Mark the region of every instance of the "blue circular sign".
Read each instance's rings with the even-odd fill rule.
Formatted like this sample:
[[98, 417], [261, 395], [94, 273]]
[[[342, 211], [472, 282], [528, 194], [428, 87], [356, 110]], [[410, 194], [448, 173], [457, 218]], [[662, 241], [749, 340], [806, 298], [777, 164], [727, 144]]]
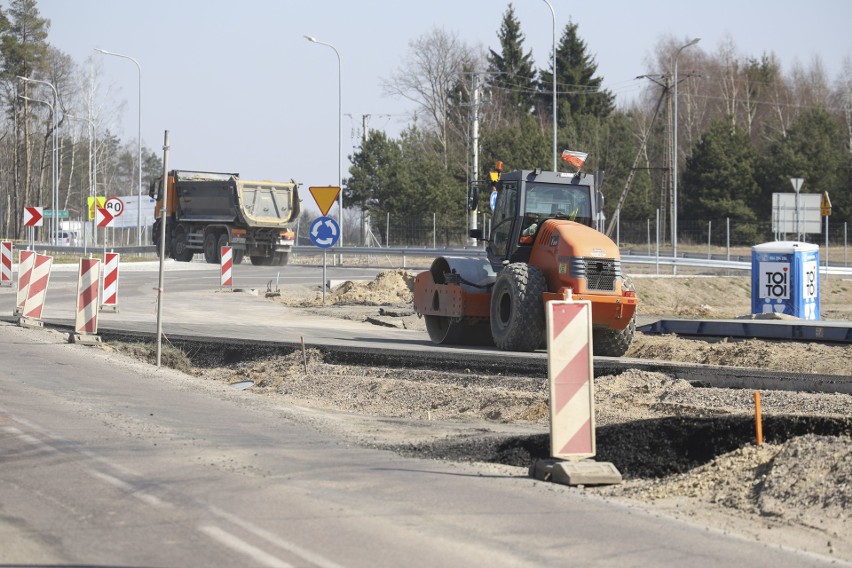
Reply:
[[496, 190], [491, 192], [489, 201], [490, 203], [490, 207], [492, 211], [495, 209], [498, 192]]
[[322, 248], [328, 248], [334, 246], [338, 241], [340, 234], [340, 229], [338, 224], [332, 217], [322, 216], [314, 220], [311, 224], [309, 230], [310, 241], [316, 246]]

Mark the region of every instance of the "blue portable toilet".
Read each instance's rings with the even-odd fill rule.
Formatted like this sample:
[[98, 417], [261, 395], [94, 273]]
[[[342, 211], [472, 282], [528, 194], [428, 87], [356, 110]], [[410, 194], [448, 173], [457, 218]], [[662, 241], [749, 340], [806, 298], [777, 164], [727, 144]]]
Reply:
[[820, 310], [819, 247], [814, 244], [786, 241], [780, 241], [760, 244], [752, 247], [752, 314], [782, 313], [806, 320], [820, 320]]

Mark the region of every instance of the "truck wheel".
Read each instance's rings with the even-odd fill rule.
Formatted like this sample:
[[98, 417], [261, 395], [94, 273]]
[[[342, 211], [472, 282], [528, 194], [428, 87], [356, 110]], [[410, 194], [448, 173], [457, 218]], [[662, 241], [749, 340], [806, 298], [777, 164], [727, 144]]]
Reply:
[[268, 256], [262, 255], [250, 255], [250, 259], [252, 264], [258, 266], [267, 266], [270, 264], [269, 260], [270, 260]]
[[184, 230], [179, 230], [176, 235], [173, 244], [173, 256], [175, 260], [182, 262], [190, 262], [194, 255], [193, 251], [189, 249], [187, 236]]
[[636, 328], [635, 315], [626, 328], [620, 330], [612, 328], [597, 327], [593, 328], [593, 351], [595, 356], [621, 357], [627, 352], [633, 340]]
[[205, 238], [204, 243], [204, 257], [206, 262], [212, 264], [218, 263], [220, 259], [219, 250], [217, 246], [218, 241], [216, 233], [208, 233]]
[[289, 258], [289, 252], [275, 252], [271, 264], [278, 266], [284, 266], [288, 264]]
[[524, 263], [514, 263], [507, 266], [498, 274], [493, 288], [490, 309], [490, 324], [492, 337], [498, 349], [509, 351], [533, 351], [541, 346], [545, 333], [545, 325], [543, 295], [547, 288], [546, 280], [540, 270]]
[[242, 263], [244, 259], [245, 254], [244, 251], [240, 250], [241, 251], [234, 251], [232, 256], [234, 265], [238, 265]]

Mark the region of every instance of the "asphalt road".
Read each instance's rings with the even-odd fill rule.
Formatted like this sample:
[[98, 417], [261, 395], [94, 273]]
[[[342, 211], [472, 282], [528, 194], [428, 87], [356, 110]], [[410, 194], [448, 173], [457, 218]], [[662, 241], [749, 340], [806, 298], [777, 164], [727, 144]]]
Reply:
[[583, 491], [510, 475], [492, 466], [407, 459], [388, 452], [351, 447], [310, 427], [316, 411], [302, 410], [215, 383], [123, 361], [107, 351], [67, 343], [64, 334], [0, 323], [0, 512], [0, 565], [103, 566], [522, 566], [563, 565], [626, 566], [827, 565], [830, 560], [783, 550], [586, 495]]

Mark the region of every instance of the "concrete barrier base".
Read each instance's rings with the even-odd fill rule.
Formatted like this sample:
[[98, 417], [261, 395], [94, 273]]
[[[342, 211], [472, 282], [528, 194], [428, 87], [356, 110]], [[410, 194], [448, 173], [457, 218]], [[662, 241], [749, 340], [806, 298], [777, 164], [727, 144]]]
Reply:
[[32, 329], [39, 329], [45, 327], [42, 321], [34, 318], [20, 317], [18, 321], [18, 325], [23, 328]]
[[119, 313], [119, 309], [117, 305], [101, 305], [99, 309], [100, 313], [101, 312]]
[[100, 336], [95, 334], [85, 334], [71, 333], [68, 338], [68, 342], [70, 343], [86, 345], [97, 345], [102, 343], [102, 340]]
[[530, 476], [542, 481], [550, 481], [570, 486], [589, 485], [607, 485], [620, 484], [622, 480], [621, 474], [611, 462], [599, 462], [592, 460], [570, 461], [548, 459], [536, 461], [530, 468]]

